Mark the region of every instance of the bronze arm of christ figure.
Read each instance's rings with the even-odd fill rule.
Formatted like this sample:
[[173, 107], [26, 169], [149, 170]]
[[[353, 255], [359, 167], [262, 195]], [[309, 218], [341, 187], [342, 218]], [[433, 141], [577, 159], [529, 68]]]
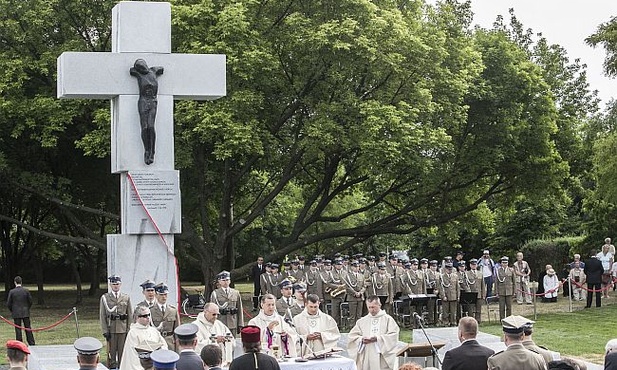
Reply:
[[156, 134], [155, 129], [155, 121], [157, 110], [157, 101], [158, 87], [157, 76], [163, 74], [164, 68], [159, 66], [149, 68], [145, 60], [141, 59], [137, 59], [134, 64], [134, 67], [130, 68], [130, 74], [137, 78], [139, 88], [138, 111], [140, 117], [141, 135], [144, 148], [144, 161], [147, 166], [154, 162]]

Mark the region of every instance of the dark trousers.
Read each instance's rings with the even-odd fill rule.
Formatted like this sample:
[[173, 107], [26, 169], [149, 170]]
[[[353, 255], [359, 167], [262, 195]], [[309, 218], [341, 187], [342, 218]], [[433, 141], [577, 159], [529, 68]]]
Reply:
[[[590, 290], [597, 290], [597, 292], [595, 292], [596, 300], [596, 307], [601, 307], [601, 283], [587, 283], [587, 288]], [[593, 292], [587, 292], [587, 302], [586, 307], [590, 308], [592, 303], [593, 297]]]
[[252, 298], [253, 308], [254, 309], [259, 309], [259, 299], [261, 295], [261, 287], [259, 283], [260, 282], [254, 282], [254, 293]]
[[492, 294], [493, 282], [493, 276], [486, 276], [488, 277], [484, 277], [484, 282], [486, 286], [486, 297], [490, 297], [494, 294]]
[[[16, 326], [24, 327], [27, 328], [31, 328], [31, 323], [29, 317], [25, 317], [23, 318], [15, 318], [13, 319]], [[34, 339], [33, 332], [29, 330], [25, 330], [26, 332], [27, 343], [30, 345], [35, 345], [35, 341]], [[18, 328], [15, 328], [15, 332], [16, 340], [23, 342], [22, 329]], [[22, 322], [23, 320], [23, 324], [22, 326]]]

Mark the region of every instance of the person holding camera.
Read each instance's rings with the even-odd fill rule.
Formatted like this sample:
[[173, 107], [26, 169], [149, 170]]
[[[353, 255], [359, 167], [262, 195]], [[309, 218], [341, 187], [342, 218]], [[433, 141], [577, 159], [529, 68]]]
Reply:
[[129, 295], [125, 293], [120, 292], [122, 280], [120, 276], [113, 275], [108, 278], [110, 286], [110, 291], [102, 295], [100, 301], [100, 322], [102, 331], [108, 345], [107, 356], [107, 367], [110, 369], [118, 369], [123, 355], [125, 341], [133, 319], [132, 315], [133, 311]]
[[239, 291], [230, 287], [231, 282], [230, 277], [230, 273], [227, 271], [222, 271], [217, 276], [217, 282], [219, 287], [211, 293], [210, 301], [218, 306], [219, 310], [219, 314], [218, 319], [230, 329], [232, 333], [238, 333], [240, 328], [244, 326], [243, 312], [241, 296]]
[[579, 261], [575, 261], [569, 273], [569, 277], [572, 282], [572, 296], [575, 301], [586, 301], [586, 290], [582, 287], [586, 282], [586, 276], [580, 262]]
[[516, 275], [515, 285], [516, 293], [516, 298], [518, 305], [523, 304], [523, 300], [528, 304], [532, 304], [532, 297], [529, 285], [529, 277], [531, 273], [531, 270], [528, 263], [523, 260], [523, 252], [518, 252], [516, 256], [516, 261], [514, 264], [514, 271]]

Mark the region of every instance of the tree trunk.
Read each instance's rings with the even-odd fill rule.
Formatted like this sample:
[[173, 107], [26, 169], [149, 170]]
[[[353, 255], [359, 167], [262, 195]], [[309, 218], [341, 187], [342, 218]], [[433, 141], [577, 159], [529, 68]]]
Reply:
[[72, 247], [69, 246], [66, 251], [67, 257], [73, 276], [75, 280], [76, 288], [76, 299], [75, 304], [79, 304], [83, 301], [82, 283], [80, 273], [75, 257], [75, 252]]
[[35, 251], [33, 258], [34, 265], [35, 269], [35, 274], [37, 286], [37, 303], [40, 305], [45, 305], [44, 279], [42, 263], [39, 253]]

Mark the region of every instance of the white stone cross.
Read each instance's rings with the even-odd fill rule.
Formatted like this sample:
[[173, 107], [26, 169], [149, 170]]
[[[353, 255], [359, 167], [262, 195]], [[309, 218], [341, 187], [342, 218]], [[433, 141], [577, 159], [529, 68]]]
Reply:
[[[57, 97], [65, 98], [112, 99], [112, 173], [143, 169], [152, 170], [161, 169], [168, 170], [174, 168], [173, 147], [173, 99], [212, 100], [226, 95], [225, 55], [183, 54], [171, 54], [171, 7], [169, 3], [157, 2], [119, 2], [113, 9], [112, 32], [112, 53], [65, 52], [58, 59]], [[158, 106], [155, 124], [157, 135], [155, 163], [148, 165], [143, 164], [143, 150], [137, 105], [139, 94], [137, 80], [129, 72], [135, 61], [140, 58], [145, 60], [149, 66], [164, 66], [164, 73], [158, 77]]]
[[[177, 99], [212, 100], [226, 95], [226, 55], [171, 54], [171, 4], [163, 2], [138, 2], [124, 1], [118, 3], [112, 10], [112, 52], [65, 52], [58, 59], [57, 97], [65, 98], [111, 99], [112, 134], [111, 173], [121, 173], [121, 235], [107, 235], [107, 253], [108, 273], [122, 276], [124, 290], [129, 292], [134, 306], [143, 299], [140, 284], [147, 279], [169, 284], [169, 302], [175, 303], [177, 295], [177, 269], [174, 256], [173, 234], [181, 232], [179, 173], [174, 170], [173, 103]], [[138, 107], [139, 91], [137, 80], [130, 72], [137, 59], [143, 59], [149, 67], [163, 67], [164, 72], [156, 77], [158, 88], [155, 127], [156, 134], [154, 163], [145, 164]]]

